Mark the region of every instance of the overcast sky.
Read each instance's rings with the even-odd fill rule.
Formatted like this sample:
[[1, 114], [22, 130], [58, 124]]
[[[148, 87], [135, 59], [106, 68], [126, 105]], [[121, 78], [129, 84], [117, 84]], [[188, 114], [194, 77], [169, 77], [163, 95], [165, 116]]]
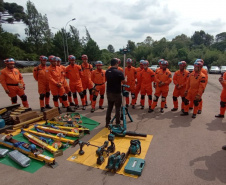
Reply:
[[[126, 45], [128, 40], [131, 40], [135, 42], [142, 42], [147, 36], [151, 36], [155, 40], [159, 40], [164, 37], [169, 40], [183, 33], [190, 37], [197, 31], [203, 30], [208, 33], [214, 36], [222, 32], [226, 32], [226, 0], [217, 0], [213, 1], [201, 0], [131, 0], [124, 1], [120, 0], [37, 0], [31, 0], [34, 4], [39, 13], [47, 15], [49, 22], [49, 26], [54, 34], [57, 30], [51, 28], [52, 27], [60, 28], [65, 27], [66, 23], [73, 18], [77, 19], [69, 23], [77, 28], [80, 34], [80, 38], [85, 35], [85, 26], [86, 26], [91, 36], [97, 43], [101, 49], [106, 49], [109, 44], [112, 44], [116, 50]], [[15, 25], [4, 24], [3, 27], [6, 31], [13, 33], [19, 33], [23, 39], [25, 37], [24, 30], [25, 26], [22, 24], [13, 24]], [[26, 4], [27, 0], [4, 0], [4, 2], [15, 2], [26, 9]], [[67, 25], [67, 30], [70, 28]]]

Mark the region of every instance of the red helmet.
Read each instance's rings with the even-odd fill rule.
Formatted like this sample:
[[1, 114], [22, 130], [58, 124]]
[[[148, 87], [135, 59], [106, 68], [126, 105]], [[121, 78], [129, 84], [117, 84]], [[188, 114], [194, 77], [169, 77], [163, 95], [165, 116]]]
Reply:
[[48, 58], [49, 62], [51, 62], [55, 61], [55, 56], [54, 55], [50, 55]]
[[130, 58], [128, 58], [126, 62], [128, 63], [132, 63], [132, 59]]
[[203, 65], [204, 63], [203, 59], [196, 59], [195, 63], [196, 62], [202, 62]]
[[179, 67], [181, 65], [182, 66], [186, 66], [187, 63], [185, 61], [182, 61], [178, 62]]
[[15, 64], [15, 60], [12, 58], [8, 58], [4, 60], [4, 63], [7, 64]]
[[159, 63], [162, 65], [168, 65], [168, 61], [164, 60], [163, 60]]
[[95, 65], [98, 66], [103, 66], [103, 65], [102, 61], [97, 61]]
[[119, 64], [121, 63], [121, 60], [119, 58], [115, 58], [117, 59]]
[[149, 65], [149, 64], [148, 60], [144, 60], [143, 63], [143, 65]]
[[40, 62], [41, 61], [47, 61], [48, 59], [46, 56], [42, 55], [39, 57]]
[[159, 59], [158, 62], [159, 66], [161, 63], [161, 61], [164, 61], [164, 59]]
[[197, 67], [202, 68], [203, 64], [201, 61], [196, 61], [194, 64], [195, 68], [197, 65]]
[[73, 55], [69, 55], [68, 58], [69, 61], [75, 61], [76, 57]]
[[88, 56], [84, 54], [82, 56], [82, 60], [88, 60]]
[[60, 57], [55, 57], [54, 61], [55, 60], [57, 63], [58, 61], [61, 62], [62, 61]]

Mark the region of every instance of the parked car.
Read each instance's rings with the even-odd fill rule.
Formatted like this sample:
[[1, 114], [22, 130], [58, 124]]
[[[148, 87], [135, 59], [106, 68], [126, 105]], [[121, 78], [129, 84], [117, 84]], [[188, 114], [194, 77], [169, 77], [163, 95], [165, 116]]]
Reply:
[[191, 73], [194, 69], [194, 65], [189, 65], [186, 67], [186, 71], [187, 70]]
[[18, 68], [21, 68], [33, 66], [38, 66], [39, 65], [39, 61], [20, 61], [16, 60], [15, 62], [15, 66]]
[[215, 74], [220, 74], [221, 72], [220, 68], [217, 66], [211, 66], [210, 70], [209, 71], [210, 74], [214, 73]]
[[203, 66], [203, 70], [204, 68], [208, 73], [208, 67], [207, 66]]
[[226, 73], [226, 66], [221, 66], [221, 73], [222, 75], [225, 71]]
[[159, 65], [151, 65], [153, 66], [149, 67], [151, 69], [155, 72], [158, 67], [159, 69]]

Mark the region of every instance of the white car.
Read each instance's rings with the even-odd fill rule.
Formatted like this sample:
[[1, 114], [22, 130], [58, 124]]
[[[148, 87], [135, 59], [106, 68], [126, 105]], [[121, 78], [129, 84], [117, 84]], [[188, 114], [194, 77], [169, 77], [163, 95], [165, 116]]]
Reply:
[[221, 66], [221, 73], [222, 75], [225, 71], [226, 73], [226, 66]]
[[159, 65], [151, 65], [153, 66], [149, 67], [151, 69], [155, 72], [158, 67], [159, 69]]
[[214, 73], [215, 74], [220, 74], [221, 72], [220, 68], [217, 66], [211, 66], [210, 70], [209, 71], [210, 74]]
[[189, 65], [186, 67], [186, 71], [187, 69], [190, 73], [193, 72], [194, 68], [194, 65]]

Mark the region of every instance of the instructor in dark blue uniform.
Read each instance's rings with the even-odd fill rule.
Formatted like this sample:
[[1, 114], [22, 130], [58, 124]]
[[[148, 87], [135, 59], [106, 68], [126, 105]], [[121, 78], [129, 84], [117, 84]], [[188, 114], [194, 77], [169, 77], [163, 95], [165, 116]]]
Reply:
[[108, 108], [107, 107], [106, 118], [106, 126], [107, 128], [109, 124], [111, 119], [111, 114], [114, 104], [115, 106], [115, 110], [116, 124], [120, 124], [120, 112], [122, 101], [121, 89], [121, 85], [123, 82], [123, 84], [125, 83], [125, 79], [124, 75], [121, 71], [117, 69], [119, 64], [119, 63], [118, 59], [114, 58], [111, 61], [111, 68], [106, 71], [107, 90]]

